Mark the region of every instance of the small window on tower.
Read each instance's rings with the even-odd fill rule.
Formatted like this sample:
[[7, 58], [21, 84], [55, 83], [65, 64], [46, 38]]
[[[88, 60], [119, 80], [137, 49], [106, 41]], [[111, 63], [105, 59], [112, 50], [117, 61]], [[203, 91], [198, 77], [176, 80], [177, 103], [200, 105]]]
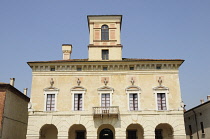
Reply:
[[102, 60], [109, 60], [109, 50], [102, 50]]
[[103, 25], [101, 28], [101, 40], [109, 40], [109, 27], [107, 25]]

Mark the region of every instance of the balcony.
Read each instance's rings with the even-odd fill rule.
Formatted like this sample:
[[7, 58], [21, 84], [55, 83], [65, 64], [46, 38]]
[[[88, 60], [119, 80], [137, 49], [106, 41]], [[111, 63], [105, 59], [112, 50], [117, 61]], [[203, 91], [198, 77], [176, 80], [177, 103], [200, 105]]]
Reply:
[[111, 106], [109, 107], [93, 107], [93, 114], [94, 118], [99, 117], [103, 118], [105, 116], [110, 117], [114, 117], [119, 118], [119, 106]]

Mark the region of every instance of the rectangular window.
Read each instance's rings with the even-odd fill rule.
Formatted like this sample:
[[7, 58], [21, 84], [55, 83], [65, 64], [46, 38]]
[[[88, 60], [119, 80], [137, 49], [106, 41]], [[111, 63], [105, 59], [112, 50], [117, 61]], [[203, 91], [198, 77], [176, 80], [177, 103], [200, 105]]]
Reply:
[[130, 70], [134, 70], [134, 67], [130, 67]]
[[110, 105], [110, 94], [102, 94], [101, 97], [101, 106], [104, 107], [109, 107]]
[[157, 100], [158, 110], [167, 110], [166, 105], [166, 97], [165, 93], [158, 93], [157, 96]]
[[46, 111], [54, 111], [55, 109], [55, 94], [47, 94], [46, 107]]
[[102, 50], [102, 60], [109, 60], [109, 50]]
[[138, 110], [138, 95], [136, 94], [129, 94], [129, 100], [130, 110], [133, 111]]
[[81, 67], [77, 67], [77, 71], [82, 71], [82, 68]]
[[190, 136], [192, 136], [192, 128], [190, 124], [189, 127]]
[[157, 66], [156, 64], [156, 69], [161, 69], [161, 65], [159, 63]]
[[103, 71], [107, 71], [109, 69], [107, 67], [103, 67]]
[[203, 122], [200, 122], [202, 133], [204, 133], [204, 129]]
[[82, 109], [82, 94], [74, 94], [74, 110], [77, 111], [81, 111]]

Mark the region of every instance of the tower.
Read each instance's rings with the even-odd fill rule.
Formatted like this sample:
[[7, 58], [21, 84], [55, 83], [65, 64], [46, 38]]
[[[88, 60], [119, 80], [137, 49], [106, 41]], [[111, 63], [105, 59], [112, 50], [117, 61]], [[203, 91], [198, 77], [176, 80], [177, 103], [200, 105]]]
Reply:
[[88, 55], [89, 61], [96, 60], [122, 60], [122, 47], [120, 38], [120, 34], [122, 21], [122, 15], [102, 15], [104, 16], [98, 15], [90, 15], [86, 18], [88, 18], [88, 24], [89, 30], [90, 42], [88, 46]]

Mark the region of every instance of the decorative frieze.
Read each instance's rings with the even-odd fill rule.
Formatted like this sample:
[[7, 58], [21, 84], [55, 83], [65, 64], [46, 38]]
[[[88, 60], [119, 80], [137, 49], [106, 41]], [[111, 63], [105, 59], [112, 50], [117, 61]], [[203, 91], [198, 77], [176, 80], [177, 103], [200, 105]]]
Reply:
[[82, 64], [74, 65], [70, 65], [64, 64], [66, 65], [56, 65], [52, 66], [48, 65], [42, 65], [32, 66], [33, 71], [45, 71], [43, 72], [50, 71], [76, 71], [80, 72], [85, 71], [128, 71], [132, 70], [136, 71], [145, 70], [176, 70], [179, 68], [180, 64], [100, 64], [96, 65], [91, 64], [81, 65]]

